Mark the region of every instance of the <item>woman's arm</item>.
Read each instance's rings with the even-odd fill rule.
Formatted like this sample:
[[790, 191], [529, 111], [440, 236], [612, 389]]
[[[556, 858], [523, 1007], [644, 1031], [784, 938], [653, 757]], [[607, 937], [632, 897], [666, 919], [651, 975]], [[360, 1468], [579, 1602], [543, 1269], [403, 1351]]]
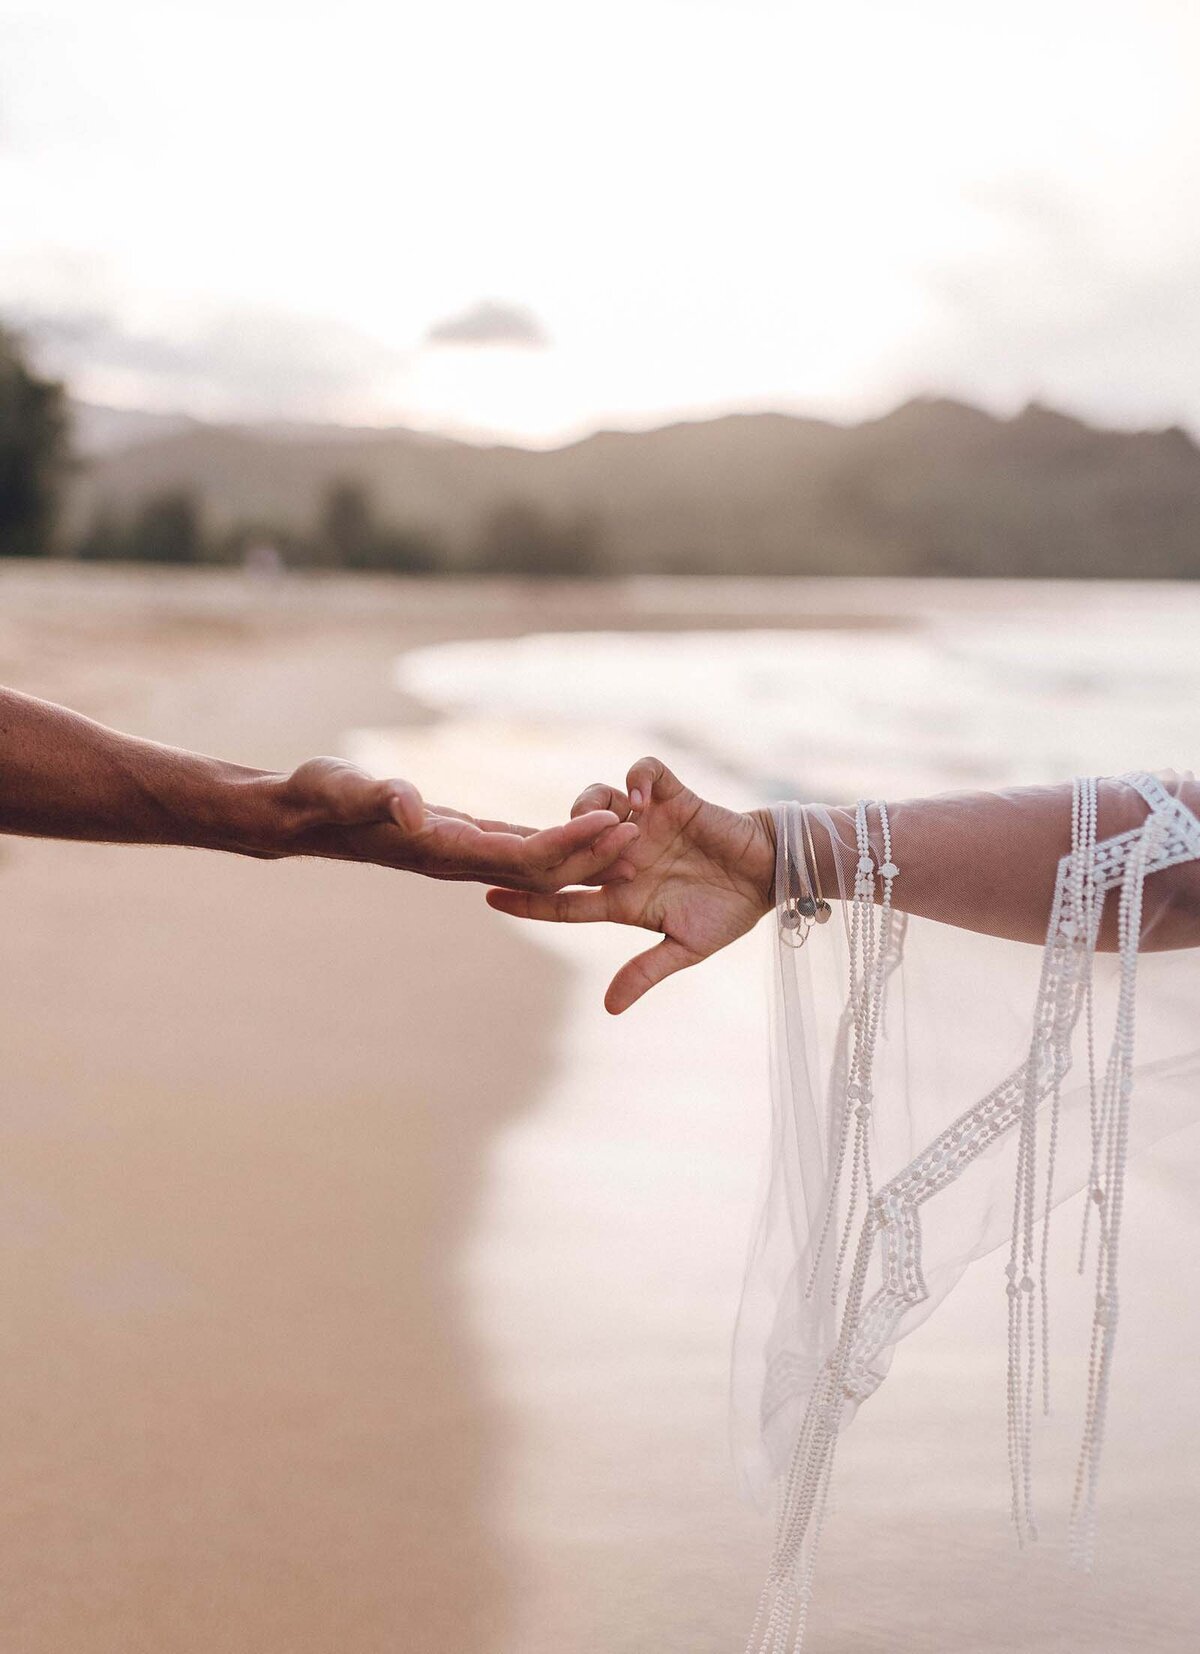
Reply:
[[[496, 908], [522, 917], [567, 922], [615, 921], [662, 933], [660, 944], [628, 962], [613, 980], [604, 1003], [619, 1013], [665, 976], [701, 961], [752, 927], [775, 903], [775, 827], [769, 808], [739, 814], [701, 800], [655, 759], [643, 759], [630, 770], [625, 790], [598, 783], [581, 794], [575, 810], [610, 809], [637, 822], [641, 831], [597, 890], [546, 895], [491, 892], [487, 900]], [[892, 892], [895, 908], [962, 928], [1026, 942], [1044, 942], [1060, 858], [1071, 846], [1072, 788], [1070, 784], [1000, 793], [962, 793], [888, 804], [894, 859], [900, 870]], [[1169, 882], [1168, 901], [1144, 945], [1158, 950], [1200, 944], [1200, 862], [1151, 876]], [[834, 842], [823, 832], [813, 832], [820, 884], [830, 899], [853, 883], [854, 809], [837, 806], [827, 812], [844, 846], [842, 878], [839, 882]], [[1141, 823], [1146, 807], [1133, 790], [1112, 784], [1100, 790], [1097, 837], [1111, 837]], [[1099, 946], [1115, 947], [1115, 903], [1106, 904]], [[1184, 803], [1200, 809], [1200, 789], [1190, 782], [1179, 790]], [[879, 850], [877, 813], [869, 813], [875, 845]]]
[[[893, 904], [901, 911], [981, 933], [1041, 945], [1045, 940], [1059, 863], [1072, 847], [1072, 787], [1070, 783], [997, 792], [961, 792], [888, 804], [894, 860], [901, 870], [893, 889]], [[1151, 951], [1196, 945], [1200, 940], [1196, 900], [1200, 894], [1200, 864], [1190, 863], [1168, 871], [1169, 901], [1143, 945]], [[1097, 840], [1113, 837], [1141, 825], [1147, 806], [1133, 788], [1113, 782], [1098, 788]], [[838, 890], [831, 843], [821, 834], [818, 852], [826, 895]], [[1103, 952], [1116, 948], [1116, 903], [1105, 905], [1098, 945]], [[854, 811], [842, 809], [833, 812], [843, 842], [854, 844]], [[1200, 787], [1185, 782], [1178, 795], [1193, 810], [1200, 808]], [[871, 811], [872, 841], [878, 851], [878, 822]]]
[[618, 825], [611, 811], [584, 811], [569, 823], [540, 832], [499, 822], [479, 821], [450, 810], [424, 805], [415, 787], [401, 779], [376, 779], [341, 759], [314, 758], [289, 774], [253, 769], [122, 734], [59, 706], [0, 688], [0, 833], [104, 842], [198, 846], [267, 859], [304, 855], [368, 862], [445, 879], [474, 879], [521, 889], [552, 890], [593, 877], [611, 864], [638, 832], [635, 824]]

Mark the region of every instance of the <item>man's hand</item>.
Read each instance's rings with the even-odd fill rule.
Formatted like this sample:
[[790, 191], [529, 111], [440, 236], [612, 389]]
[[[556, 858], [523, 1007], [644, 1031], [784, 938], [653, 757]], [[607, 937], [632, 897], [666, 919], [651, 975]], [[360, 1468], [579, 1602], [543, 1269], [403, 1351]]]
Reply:
[[704, 801], [691, 792], [657, 759], [646, 758], [631, 767], [625, 791], [599, 783], [584, 790], [571, 812], [578, 821], [599, 808], [637, 823], [638, 836], [623, 848], [609, 870], [595, 880], [600, 889], [548, 894], [493, 890], [486, 899], [494, 908], [520, 917], [563, 922], [613, 921], [662, 933], [663, 941], [631, 959], [615, 976], [604, 999], [607, 1010], [618, 1015], [666, 976], [699, 962], [748, 931], [773, 904], [775, 849], [773, 822], [768, 810], [739, 814]]
[[490, 820], [479, 820], [441, 806], [425, 806], [415, 788], [404, 780], [377, 780], [346, 761], [320, 757], [306, 763], [274, 788], [278, 818], [278, 839], [257, 853], [265, 855], [310, 855], [374, 863], [446, 880], [481, 881], [516, 891], [549, 892], [593, 880], [606, 872], [638, 836], [635, 823], [620, 823], [612, 808], [577, 809], [569, 823], [541, 830]]
[[414, 786], [402, 780], [376, 780], [342, 759], [311, 759], [289, 775], [258, 770], [119, 733], [65, 708], [0, 687], [0, 833], [108, 843], [195, 846], [267, 859], [304, 855], [374, 863], [442, 879], [476, 880], [517, 890], [546, 892], [595, 879], [611, 867], [638, 831], [607, 809], [579, 812], [571, 822], [539, 832], [424, 805]]

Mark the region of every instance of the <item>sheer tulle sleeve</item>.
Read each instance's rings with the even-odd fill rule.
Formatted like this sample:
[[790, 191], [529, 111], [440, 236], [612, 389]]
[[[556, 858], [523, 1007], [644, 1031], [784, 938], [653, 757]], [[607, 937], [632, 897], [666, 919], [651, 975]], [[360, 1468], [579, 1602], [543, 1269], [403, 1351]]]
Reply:
[[[1118, 1266], [1125, 1167], [1129, 1154], [1200, 1116], [1200, 830], [1191, 778], [1136, 776], [998, 794], [977, 794], [845, 811], [778, 805], [777, 919], [774, 948], [773, 1097], [769, 1177], [751, 1248], [734, 1347], [732, 1437], [741, 1487], [760, 1504], [776, 1493], [779, 1514], [774, 1556], [750, 1646], [752, 1654], [781, 1654], [800, 1645], [838, 1436], [886, 1376], [894, 1350], [939, 1305], [973, 1260], [998, 1251], [997, 1290], [1007, 1298], [1007, 1411], [1013, 1518], [1021, 1534], [1036, 1533], [1030, 1427], [1047, 1382], [1052, 1293], [1047, 1238], [1052, 1207], [1083, 1187], [1089, 1191], [1080, 1245], [1096, 1296], [1073, 1521], [1074, 1554], [1090, 1563], [1097, 1477], [1119, 1313]], [[800, 947], [812, 878], [834, 899], [833, 918]]]

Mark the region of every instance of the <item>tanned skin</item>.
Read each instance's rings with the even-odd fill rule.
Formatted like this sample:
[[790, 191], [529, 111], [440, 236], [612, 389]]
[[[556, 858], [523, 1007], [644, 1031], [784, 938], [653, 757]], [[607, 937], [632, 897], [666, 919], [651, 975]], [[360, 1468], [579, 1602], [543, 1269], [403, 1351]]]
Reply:
[[122, 843], [196, 846], [264, 859], [305, 856], [362, 862], [447, 880], [475, 880], [517, 891], [548, 892], [601, 878], [637, 836], [638, 827], [607, 809], [580, 810], [569, 822], [540, 831], [504, 822], [477, 819], [445, 807], [426, 804], [408, 780], [374, 778], [345, 760], [313, 757], [289, 773], [253, 769], [119, 733], [60, 706], [0, 688], [0, 832], [37, 837]]
[[[584, 790], [573, 807], [580, 819], [599, 808], [638, 824], [639, 832], [593, 889], [550, 893], [494, 890], [486, 898], [494, 908], [523, 918], [571, 923], [608, 921], [658, 932], [663, 940], [624, 964], [607, 990], [605, 1008], [617, 1015], [671, 974], [698, 963], [746, 932], [774, 906], [776, 847], [772, 810], [733, 811], [698, 797], [657, 758], [647, 757], [630, 768], [624, 788], [598, 782]], [[1043, 944], [1060, 858], [1070, 850], [1072, 787], [1067, 784], [992, 794], [971, 791], [888, 804], [895, 860], [901, 869], [892, 893], [896, 909], [974, 931], [1037, 945]], [[1200, 864], [1191, 863], [1151, 879], [1169, 877], [1154, 925], [1142, 938], [1143, 952], [1200, 945]], [[1102, 789], [1097, 836], [1111, 837], [1141, 824], [1146, 806], [1131, 789]], [[832, 847], [825, 833], [813, 835], [822, 892], [833, 899], [840, 891]], [[1107, 952], [1117, 946], [1116, 900], [1106, 902], [1097, 946]], [[829, 811], [846, 846], [854, 844], [854, 809], [832, 806]], [[1200, 813], [1200, 785], [1184, 782], [1178, 796], [1194, 813]]]

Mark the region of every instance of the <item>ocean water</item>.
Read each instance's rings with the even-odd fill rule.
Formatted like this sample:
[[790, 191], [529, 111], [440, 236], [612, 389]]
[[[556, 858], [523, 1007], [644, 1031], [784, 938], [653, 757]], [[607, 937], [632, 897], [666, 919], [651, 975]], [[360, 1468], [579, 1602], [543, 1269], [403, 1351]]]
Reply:
[[[478, 1343], [511, 1431], [492, 1518], [517, 1586], [512, 1623], [497, 1631], [497, 1654], [713, 1654], [742, 1646], [769, 1547], [770, 1525], [737, 1503], [725, 1443], [728, 1346], [762, 1169], [767, 1119], [765, 927], [718, 958], [663, 985], [620, 1020], [607, 1019], [600, 1000], [615, 964], [652, 938], [593, 927], [535, 926], [529, 936], [565, 961], [571, 986], [554, 1064], [528, 1111], [496, 1142], [481, 1220], [464, 1264]], [[631, 594], [631, 630], [450, 643], [406, 653], [396, 664], [396, 686], [436, 714], [429, 724], [354, 732], [359, 760], [419, 779], [428, 796], [536, 822], [561, 817], [586, 782], [617, 780], [643, 751], [656, 751], [698, 791], [739, 807], [777, 797], [905, 796], [948, 787], [1032, 783], [1137, 767], [1191, 769], [1200, 750], [1200, 592], [1184, 587], [967, 587], [941, 584], [798, 588], [722, 583], [721, 599], [679, 618], [680, 596], [646, 583]], [[1108, 1494], [1124, 1521], [1121, 1553], [1097, 1587], [1016, 1555], [1006, 1532], [1002, 1352], [992, 1297], [968, 1280], [913, 1341], [853, 1431], [840, 1474], [842, 1514], [831, 1527], [812, 1626], [812, 1648], [1184, 1649], [1200, 1605], [1175, 1528], [1153, 1516], [1149, 1486], [1166, 1511], [1198, 1513], [1181, 1451], [1194, 1452], [1200, 1429], [1148, 1355], [1130, 1364], [1156, 1422], [1149, 1444], [1128, 1430], [1109, 1453]], [[1127, 1268], [1161, 1274], [1166, 1251], [1198, 1239], [1195, 1181], [1161, 1156], [1140, 1171], [1158, 1222], [1132, 1242]], [[1147, 1642], [1119, 1632], [1150, 1579], [1162, 1608]], [[1171, 1283], [1175, 1341], [1200, 1356], [1200, 1333]]]
[[737, 775], [759, 799], [774, 786], [839, 800], [862, 790], [893, 797], [945, 786], [989, 786], [1058, 780], [1079, 772], [1113, 773], [1132, 767], [1186, 767], [1200, 731], [1200, 592], [1189, 586], [996, 587], [966, 608], [960, 586], [929, 583], [908, 591], [890, 583], [874, 609], [798, 628], [571, 634], [452, 644], [408, 654], [396, 666], [399, 686], [447, 716], [499, 718], [545, 732], [602, 727], [637, 732]]

